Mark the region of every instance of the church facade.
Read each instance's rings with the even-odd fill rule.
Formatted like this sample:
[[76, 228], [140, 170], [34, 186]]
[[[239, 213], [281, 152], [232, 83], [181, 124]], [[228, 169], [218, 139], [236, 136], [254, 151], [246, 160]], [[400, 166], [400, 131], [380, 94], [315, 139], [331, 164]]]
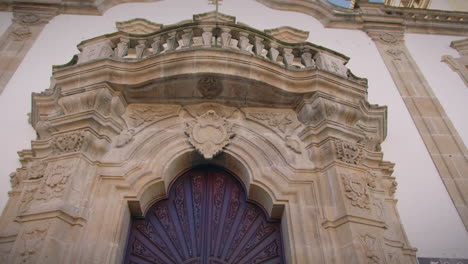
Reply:
[[[464, 263], [468, 260], [467, 151], [464, 142], [468, 136], [460, 109], [468, 95], [466, 86], [468, 14], [463, 12], [399, 8], [361, 1], [352, 9], [338, 8], [323, 0], [310, 2], [265, 0], [247, 1], [222, 4], [223, 12], [193, 12], [207, 6], [166, 1], [117, 5], [115, 1], [43, 4], [7, 3], [0, 7], [12, 13], [12, 24], [5, 28], [0, 44], [3, 63], [1, 105], [12, 120], [19, 120], [18, 113], [7, 109], [23, 109], [25, 91], [32, 94], [30, 120], [36, 139], [15, 129], [1, 138], [9, 146], [32, 140], [29, 148], [18, 152], [21, 164], [7, 164], [11, 187], [0, 221], [0, 260], [5, 263], [413, 263]], [[50, 83], [37, 88], [36, 77]], [[34, 87], [19, 91], [22, 81]], [[30, 71], [45, 65], [54, 66], [44, 70]], [[108, 22], [117, 22], [113, 34]], [[437, 90], [441, 83], [448, 96]], [[74, 41], [71, 46], [61, 50], [64, 44]]]

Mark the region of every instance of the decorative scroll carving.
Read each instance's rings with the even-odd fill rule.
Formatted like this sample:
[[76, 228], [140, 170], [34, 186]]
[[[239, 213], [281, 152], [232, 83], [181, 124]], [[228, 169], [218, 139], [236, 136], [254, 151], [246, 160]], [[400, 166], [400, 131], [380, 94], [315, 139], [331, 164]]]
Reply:
[[24, 243], [23, 249], [20, 254], [21, 258], [21, 263], [35, 263], [32, 257], [37, 254], [45, 238], [48, 228], [48, 227], [44, 228], [38, 228], [25, 232], [24, 237], [23, 239]]
[[288, 147], [295, 152], [295, 153], [300, 154], [302, 153], [301, 149], [300, 144], [297, 140], [292, 139], [291, 136], [286, 136], [285, 139], [286, 146]]
[[76, 152], [80, 150], [82, 146], [84, 138], [83, 134], [80, 132], [76, 132], [72, 133], [63, 135], [59, 135], [53, 138], [51, 142], [52, 149], [54, 154], [60, 154], [72, 152]]
[[347, 163], [354, 164], [359, 164], [360, 161], [362, 157], [362, 147], [357, 144], [352, 143], [343, 141], [338, 141], [336, 144], [337, 158], [342, 161]]
[[43, 177], [45, 173], [45, 171], [47, 167], [47, 163], [43, 161], [37, 160], [39, 161], [32, 161], [29, 165], [29, 167], [27, 171], [27, 178], [30, 179], [39, 179]]
[[292, 124], [292, 121], [290, 117], [289, 118], [289, 113], [279, 113], [268, 111], [269, 112], [266, 111], [262, 112], [251, 112], [247, 114], [257, 120], [264, 121], [266, 121], [266, 124], [271, 127], [279, 129], [284, 134], [288, 125]]
[[366, 234], [367, 235], [360, 235], [359, 240], [362, 245], [364, 249], [365, 255], [368, 261], [367, 263], [370, 264], [379, 264], [383, 263], [380, 258], [378, 254], [378, 243], [377, 239], [371, 236]]
[[197, 88], [204, 98], [211, 99], [212, 99], [220, 95], [223, 90], [223, 88], [222, 84], [216, 77], [212, 76], [205, 76], [200, 79], [197, 84]]
[[128, 112], [129, 124], [132, 127], [137, 128], [146, 123], [150, 123], [162, 117], [163, 117], [175, 114], [178, 112], [179, 106], [167, 105], [130, 105], [127, 109]]
[[222, 151], [223, 148], [229, 144], [230, 140], [234, 135], [232, 131], [232, 125], [224, 118], [217, 115], [215, 111], [209, 109], [208, 111], [194, 120], [186, 123], [186, 131], [185, 131], [189, 138], [189, 142], [194, 146], [196, 150], [200, 152], [206, 159], [210, 159], [217, 154]]
[[351, 204], [361, 208], [370, 209], [370, 198], [368, 189], [366, 184], [357, 178], [350, 175], [342, 175], [342, 179], [345, 191], [345, 196], [351, 200]]

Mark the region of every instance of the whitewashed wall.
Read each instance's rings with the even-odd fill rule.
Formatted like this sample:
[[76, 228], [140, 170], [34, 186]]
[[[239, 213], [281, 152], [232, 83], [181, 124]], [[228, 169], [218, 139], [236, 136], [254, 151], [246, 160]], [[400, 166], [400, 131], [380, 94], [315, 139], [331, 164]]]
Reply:
[[[265, 29], [286, 25], [310, 31], [309, 41], [333, 49], [351, 57], [351, 61], [348, 65], [355, 74], [369, 79], [369, 102], [389, 106], [388, 136], [383, 148], [385, 159], [396, 163], [395, 175], [399, 184], [397, 192], [400, 215], [412, 245], [419, 248], [419, 256], [432, 257], [468, 257], [468, 235], [460, 220], [404, 104], [374, 44], [363, 32], [350, 30], [324, 29], [318, 21], [308, 16], [297, 13], [271, 10], [252, 0], [224, 1], [220, 11], [235, 16], [238, 20], [259, 29]], [[48, 89], [51, 72], [51, 65], [67, 63], [77, 51], [76, 46], [80, 41], [115, 31], [114, 22], [140, 17], [159, 23], [168, 24], [191, 18], [193, 14], [212, 10], [213, 6], [208, 6], [205, 0], [173, 0], [154, 3], [121, 5], [108, 10], [103, 17], [62, 15], [55, 18], [47, 25], [0, 97], [0, 110], [3, 114], [0, 138], [2, 167], [0, 165], [0, 209], [7, 202], [7, 192], [10, 188], [8, 175], [19, 165], [16, 152], [21, 149], [30, 148], [29, 142], [36, 137], [27, 120], [27, 114], [30, 110], [30, 94]], [[430, 36], [440, 41], [423, 42], [430, 49], [434, 48], [443, 53], [450, 38]], [[11, 18], [11, 14], [0, 13], [0, 31]], [[422, 63], [413, 45], [414, 36], [408, 36], [408, 43], [418, 62]], [[427, 53], [436, 61], [440, 60], [440, 56]], [[462, 118], [461, 113], [455, 112], [453, 119]], [[440, 100], [445, 104], [450, 104], [451, 98]], [[427, 70], [431, 73], [437, 68], [429, 67]], [[437, 81], [428, 78], [431, 84]]]

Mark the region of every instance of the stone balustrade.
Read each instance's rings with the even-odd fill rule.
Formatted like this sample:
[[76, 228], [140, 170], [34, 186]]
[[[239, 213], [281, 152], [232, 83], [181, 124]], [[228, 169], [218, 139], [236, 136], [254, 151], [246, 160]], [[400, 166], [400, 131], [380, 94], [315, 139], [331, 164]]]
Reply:
[[367, 85], [367, 80], [354, 76], [345, 65], [349, 58], [339, 53], [308, 42], [296, 43], [289, 43], [278, 39], [266, 33], [248, 27], [242, 24], [207, 22], [187, 22], [166, 27], [149, 34], [130, 34], [126, 32], [119, 32], [82, 42], [77, 46], [81, 52], [77, 58], [64, 65], [54, 66], [54, 70], [58, 70], [75, 65], [99, 59], [108, 58], [125, 61], [136, 61], [168, 53], [192, 49], [221, 49], [234, 52], [238, 52], [267, 60], [292, 70], [300, 70], [319, 69]]

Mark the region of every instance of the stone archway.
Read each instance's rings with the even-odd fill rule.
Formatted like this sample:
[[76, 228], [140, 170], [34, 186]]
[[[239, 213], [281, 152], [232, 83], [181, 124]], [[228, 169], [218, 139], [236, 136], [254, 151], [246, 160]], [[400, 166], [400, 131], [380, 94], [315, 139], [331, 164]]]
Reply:
[[384, 161], [380, 146], [386, 135], [386, 108], [370, 104], [367, 100], [367, 81], [353, 75], [345, 65], [349, 57], [311, 43], [286, 43], [280, 34], [274, 36], [235, 22], [235, 18], [222, 14], [206, 13], [195, 16], [191, 22], [155, 28], [153, 33], [144, 33], [121, 31], [82, 42], [79, 47], [81, 53], [69, 63], [54, 68], [54, 86], [43, 93], [33, 95], [32, 123], [38, 134], [30, 150], [20, 152], [22, 167], [11, 175], [12, 190], [8, 204], [0, 221], [7, 233], [0, 233], [0, 255], [6, 263], [118, 263], [123, 260], [131, 216], [141, 217], [154, 200], [168, 197], [170, 184], [179, 173], [195, 165], [214, 164], [234, 172], [246, 188], [247, 199], [258, 202], [270, 217], [280, 218], [284, 245], [284, 259], [286, 263], [348, 264], [367, 263], [416, 263], [414, 250], [409, 245], [397, 213], [394, 195], [396, 184], [392, 175], [393, 163]]
[[188, 263], [192, 264], [205, 263], [215, 264], [234, 263], [283, 263], [282, 243], [280, 221], [268, 221], [265, 212], [257, 205], [247, 201], [245, 190], [238, 180], [228, 172], [212, 166], [203, 166], [189, 170], [177, 178], [170, 189], [168, 199], [160, 200], [150, 207], [143, 218], [134, 218], [128, 240], [126, 258], [125, 263]]

